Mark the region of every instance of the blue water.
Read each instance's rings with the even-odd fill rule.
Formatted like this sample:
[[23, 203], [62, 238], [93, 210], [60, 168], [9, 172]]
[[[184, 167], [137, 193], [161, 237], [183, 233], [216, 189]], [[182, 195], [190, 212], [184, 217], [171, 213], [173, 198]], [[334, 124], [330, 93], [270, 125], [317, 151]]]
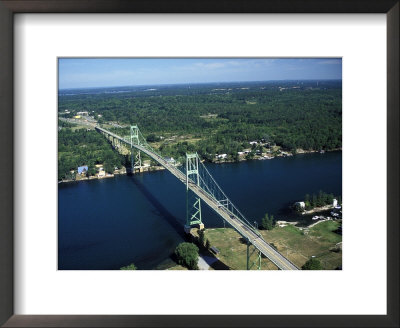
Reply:
[[[167, 171], [158, 171], [130, 176], [119, 176], [109, 179], [84, 181], [59, 185], [58, 222], [58, 269], [90, 270], [95, 269], [107, 270], [114, 269], [133, 263], [140, 269], [151, 269], [167, 266], [172, 262], [170, 256], [178, 244], [184, 240], [183, 227], [185, 221], [186, 205], [185, 186]], [[296, 201], [303, 200], [306, 193], [316, 193], [320, 190], [337, 195], [342, 195], [342, 152], [332, 152], [323, 154], [307, 154], [261, 161], [257, 160], [237, 163], [221, 164], [207, 164], [207, 168], [225, 192], [251, 223], [255, 220], [259, 222], [265, 213], [273, 214], [276, 219], [297, 220], [295, 214], [288, 210], [288, 206]], [[224, 222], [205, 205], [202, 206], [205, 227], [222, 227]]]

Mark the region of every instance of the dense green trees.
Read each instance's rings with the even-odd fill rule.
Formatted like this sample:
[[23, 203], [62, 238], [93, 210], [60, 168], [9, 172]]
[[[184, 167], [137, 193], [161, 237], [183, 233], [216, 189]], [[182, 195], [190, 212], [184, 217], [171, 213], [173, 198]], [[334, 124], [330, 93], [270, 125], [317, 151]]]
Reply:
[[269, 216], [267, 212], [264, 217], [262, 219], [261, 223], [260, 228], [264, 230], [272, 230], [275, 224], [273, 215]]
[[[305, 209], [308, 210], [317, 207], [319, 207], [327, 205], [331, 205], [333, 204], [333, 200], [335, 197], [332, 193], [329, 194], [319, 190], [318, 194], [313, 194], [311, 198], [309, 194], [305, 195], [304, 199], [305, 205]], [[339, 200], [340, 197], [335, 198]], [[341, 203], [340, 201], [339, 204]]]
[[153, 132], [152, 134], [148, 135], [146, 139], [148, 143], [149, 142], [155, 142], [160, 141], [160, 137], [155, 135]]
[[194, 244], [193, 243], [183, 242], [178, 245], [175, 250], [175, 256], [176, 254], [178, 264], [186, 266], [190, 269], [197, 270], [198, 268], [198, 261], [199, 251], [198, 247]]
[[213, 159], [216, 153], [227, 153], [232, 160], [237, 159], [237, 152], [249, 147], [248, 141], [265, 139], [266, 135], [269, 141], [288, 150], [293, 150], [297, 148], [310, 149], [332, 149], [342, 147], [341, 121], [342, 107], [341, 81], [322, 81], [317, 88], [314, 81], [275, 82], [239, 83], [219, 84], [217, 89], [215, 84], [197, 85], [189, 89], [185, 86], [162, 86], [149, 90], [142, 88], [125, 88], [122, 92], [108, 93], [97, 91], [91, 93], [87, 91], [73, 95], [61, 94], [59, 98], [59, 112], [69, 109], [72, 113], [83, 110], [87, 110], [96, 117], [101, 113], [103, 122], [112, 121], [127, 124], [137, 123], [149, 142], [159, 141], [159, 135], [197, 135], [201, 140], [195, 143], [173, 145], [163, 138], [163, 153], [178, 157], [185, 151], [196, 151], [205, 159]]
[[115, 151], [104, 137], [94, 130], [87, 131], [86, 129], [73, 130], [68, 128], [63, 128], [59, 131], [58, 138], [58, 180], [74, 178], [69, 171], [73, 170], [76, 172], [78, 166], [88, 165], [88, 175], [94, 175], [96, 172], [95, 164], [103, 164], [106, 172], [110, 173], [114, 172], [115, 167], [120, 167], [125, 164], [126, 159]]
[[323, 268], [321, 262], [317, 259], [312, 257], [302, 266], [302, 270], [323, 270]]

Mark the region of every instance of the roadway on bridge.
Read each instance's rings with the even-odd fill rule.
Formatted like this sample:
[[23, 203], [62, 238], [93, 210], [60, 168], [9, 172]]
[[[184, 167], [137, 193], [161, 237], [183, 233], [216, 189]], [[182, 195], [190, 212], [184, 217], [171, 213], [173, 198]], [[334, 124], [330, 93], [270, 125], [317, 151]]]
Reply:
[[[220, 205], [218, 201], [213, 198], [207, 193], [193, 182], [189, 181], [189, 189], [193, 192], [226, 221], [256, 248], [276, 265], [280, 270], [299, 270], [295, 265], [276, 250], [258, 235], [255, 233], [240, 220], [226, 209]], [[157, 154], [139, 145], [132, 145], [132, 146], [146, 154], [155, 160], [170, 172], [183, 183], [186, 184], [186, 175], [175, 167], [171, 165], [163, 158]], [[121, 137], [109, 131], [97, 126], [96, 129], [113, 137], [125, 143], [130, 147], [131, 145], [130, 140]]]

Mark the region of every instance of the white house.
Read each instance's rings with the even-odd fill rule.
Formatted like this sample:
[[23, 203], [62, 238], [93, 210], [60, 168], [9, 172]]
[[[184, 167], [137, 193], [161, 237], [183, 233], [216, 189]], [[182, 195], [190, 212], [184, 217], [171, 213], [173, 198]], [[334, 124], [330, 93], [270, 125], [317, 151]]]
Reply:
[[337, 207], [338, 203], [337, 199], [333, 199], [333, 205], [332, 203], [333, 207]]
[[227, 154], [220, 154], [216, 156], [218, 157], [216, 158], [221, 159], [225, 159], [227, 156]]
[[100, 168], [98, 173], [98, 177], [105, 177], [106, 173], [104, 169], [102, 168]]
[[176, 162], [174, 158], [172, 157], [167, 157], [163, 158], [169, 163], [167, 164], [171, 164], [174, 165]]
[[305, 209], [305, 202], [301, 201], [300, 202], [296, 202], [295, 204], [296, 208], [301, 209]]

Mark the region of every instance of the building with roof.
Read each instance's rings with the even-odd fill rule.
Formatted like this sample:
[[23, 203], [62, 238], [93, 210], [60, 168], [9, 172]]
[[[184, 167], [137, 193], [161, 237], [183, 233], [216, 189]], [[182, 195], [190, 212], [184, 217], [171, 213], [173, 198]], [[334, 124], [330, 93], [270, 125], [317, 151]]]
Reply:
[[301, 201], [297, 202], [294, 203], [296, 204], [294, 204], [296, 208], [296, 209], [301, 211], [305, 209], [305, 202]]
[[164, 158], [165, 160], [166, 161], [170, 164], [174, 165], [176, 162], [174, 158], [172, 157], [166, 157]]
[[88, 166], [81, 166], [79, 167], [78, 168], [78, 174], [86, 174], [86, 173], [88, 170]]
[[105, 177], [106, 175], [106, 173], [104, 169], [102, 168], [104, 167], [99, 167], [98, 173], [98, 177]]

